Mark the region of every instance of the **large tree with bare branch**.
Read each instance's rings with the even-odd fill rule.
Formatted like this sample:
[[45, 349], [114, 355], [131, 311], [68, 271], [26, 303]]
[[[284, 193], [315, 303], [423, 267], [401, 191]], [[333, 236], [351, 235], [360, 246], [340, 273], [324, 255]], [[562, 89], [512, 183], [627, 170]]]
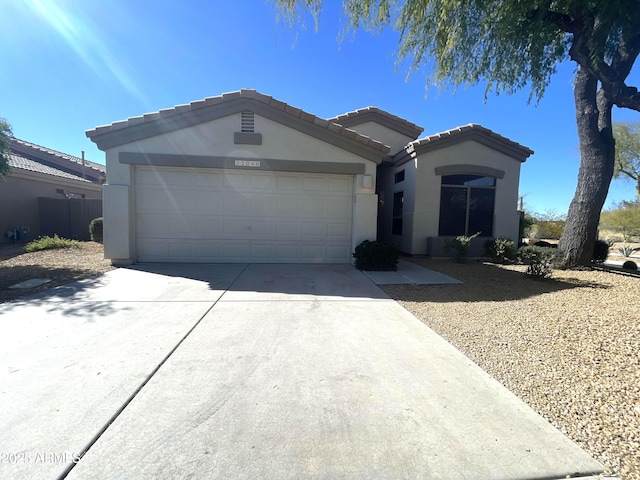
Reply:
[[[612, 106], [640, 111], [640, 95], [635, 87], [627, 85], [626, 81], [640, 51], [640, 9], [636, 0], [343, 0], [344, 9], [352, 27], [376, 31], [391, 25], [400, 32], [399, 60], [409, 58], [415, 68], [426, 66], [429, 71], [427, 81], [434, 85], [472, 85], [486, 81], [486, 92], [512, 92], [529, 87], [533, 99], [541, 99], [559, 62], [571, 59], [577, 66], [573, 90], [581, 157], [577, 188], [570, 206], [560, 244], [564, 257], [564, 267], [588, 265], [591, 260], [600, 215], [614, 173], [615, 145], [612, 128]], [[274, 0], [281, 13], [294, 22], [309, 12], [318, 20], [324, 0]]]

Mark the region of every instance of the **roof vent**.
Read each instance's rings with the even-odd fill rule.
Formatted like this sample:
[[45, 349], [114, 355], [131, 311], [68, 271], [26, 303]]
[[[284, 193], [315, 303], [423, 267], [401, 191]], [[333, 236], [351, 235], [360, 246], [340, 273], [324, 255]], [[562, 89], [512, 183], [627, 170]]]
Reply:
[[241, 112], [241, 132], [246, 133], [254, 133], [255, 131], [254, 112]]
[[259, 133], [255, 133], [255, 125], [254, 112], [248, 111], [243, 111], [241, 114], [241, 131], [234, 133], [234, 144], [258, 145], [262, 145], [262, 135]]

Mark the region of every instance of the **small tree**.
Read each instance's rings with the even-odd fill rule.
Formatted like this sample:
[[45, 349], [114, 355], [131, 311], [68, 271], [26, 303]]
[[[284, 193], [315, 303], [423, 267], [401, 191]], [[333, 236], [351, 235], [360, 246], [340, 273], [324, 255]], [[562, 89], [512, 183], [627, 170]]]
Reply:
[[0, 178], [2, 178], [8, 174], [10, 170], [9, 163], [10, 146], [13, 135], [12, 129], [9, 123], [4, 119], [0, 117]]
[[601, 227], [621, 234], [625, 242], [630, 241], [631, 237], [640, 236], [640, 202], [622, 202], [611, 209], [602, 212], [600, 222]]
[[640, 122], [614, 122], [613, 129], [616, 144], [614, 178], [626, 178], [635, 181], [636, 195], [640, 200]]

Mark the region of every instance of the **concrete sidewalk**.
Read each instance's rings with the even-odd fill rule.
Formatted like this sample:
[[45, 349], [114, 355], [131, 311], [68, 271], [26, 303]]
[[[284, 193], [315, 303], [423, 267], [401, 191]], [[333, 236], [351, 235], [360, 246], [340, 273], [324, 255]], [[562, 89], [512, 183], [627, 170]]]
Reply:
[[601, 466], [449, 344], [388, 297], [362, 273], [347, 265], [151, 265], [117, 270], [31, 298], [0, 306], [2, 371], [0, 441], [3, 451], [14, 455], [0, 463], [0, 478], [136, 479], [177, 478], [265, 479], [322, 478], [550, 479], [599, 474]]
[[430, 270], [406, 260], [400, 259], [398, 263], [396, 271], [362, 271], [365, 275], [378, 285], [399, 285], [403, 284], [424, 285], [459, 284], [463, 282], [438, 272]]

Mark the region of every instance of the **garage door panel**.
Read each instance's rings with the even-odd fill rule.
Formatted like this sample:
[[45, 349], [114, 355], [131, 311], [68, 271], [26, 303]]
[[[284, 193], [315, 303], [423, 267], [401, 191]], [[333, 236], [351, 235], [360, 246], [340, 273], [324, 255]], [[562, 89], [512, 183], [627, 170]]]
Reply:
[[210, 190], [200, 190], [193, 192], [194, 204], [194, 211], [206, 214], [219, 214], [224, 212], [224, 197], [223, 193]]
[[302, 214], [302, 210], [300, 201], [300, 197], [293, 195], [278, 195], [276, 198], [276, 205], [275, 214], [278, 216], [293, 216], [297, 217]]
[[218, 243], [208, 242], [203, 243], [198, 243], [196, 247], [196, 254], [197, 258], [206, 261], [213, 262], [217, 262], [222, 260], [222, 256], [223, 250], [222, 245]]
[[137, 212], [178, 214], [189, 213], [195, 209], [194, 191], [175, 189], [168, 191], [162, 187], [156, 190], [150, 189], [141, 189], [137, 191], [136, 202], [136, 208]]
[[225, 215], [241, 216], [250, 215], [250, 200], [246, 196], [242, 195], [232, 192], [225, 192], [223, 195], [223, 209], [222, 213]]
[[195, 185], [196, 175], [192, 172], [163, 169], [157, 168], [159, 169], [138, 169], [136, 181], [138, 185], [147, 185], [166, 186], [170, 187], [177, 186], [188, 186]]
[[327, 207], [328, 217], [334, 219], [352, 219], [352, 203], [350, 197], [347, 202], [345, 198], [339, 198], [335, 199], [327, 199]]
[[252, 216], [274, 216], [275, 214], [274, 200], [273, 196], [263, 194], [259, 196], [250, 200], [250, 211]]
[[195, 224], [195, 229], [198, 234], [197, 236], [201, 238], [213, 238], [217, 237], [221, 235], [223, 231], [223, 227], [222, 223], [218, 217], [205, 217], [199, 216], [194, 220]]
[[351, 235], [351, 225], [346, 223], [327, 223], [327, 235], [333, 239], [333, 240], [337, 239], [341, 239]]
[[137, 227], [138, 235], [160, 235], [169, 233], [169, 218], [165, 215], [159, 215], [139, 214], [137, 217]]
[[253, 220], [250, 225], [250, 231], [251, 237], [268, 238], [270, 239], [274, 237], [274, 227], [273, 223], [260, 220]]
[[246, 239], [249, 235], [250, 232], [245, 220], [241, 219], [225, 218], [222, 222], [223, 228], [222, 235], [224, 238], [237, 239]]
[[251, 175], [244, 173], [226, 173], [224, 179], [224, 185], [232, 189], [237, 190], [241, 190], [250, 189], [252, 182]]
[[324, 246], [320, 244], [314, 244], [316, 245], [310, 244], [312, 245], [303, 245], [302, 250], [302, 257], [304, 261], [312, 263], [322, 261], [324, 258]]
[[319, 262], [346, 263], [351, 261], [351, 238], [353, 203], [353, 176], [260, 172], [232, 172], [191, 169], [165, 168], [176, 172], [147, 171], [147, 167], [138, 167], [136, 194], [137, 248], [139, 261], [235, 262]]
[[326, 215], [326, 203], [323, 198], [318, 199], [316, 198], [304, 198], [303, 203], [302, 212], [305, 217], [310, 216], [324, 218]]
[[327, 178], [323, 177], [303, 177], [303, 191], [308, 192], [328, 192], [328, 182]]
[[251, 261], [268, 261], [274, 258], [275, 245], [271, 244], [258, 244], [256, 245], [251, 245], [250, 249]]
[[328, 190], [331, 192], [351, 194], [353, 187], [353, 181], [352, 177], [341, 177], [337, 178], [328, 178]]
[[281, 221], [276, 223], [276, 230], [278, 238], [298, 238], [300, 234], [300, 224], [292, 222], [285, 222]]
[[344, 245], [327, 245], [326, 250], [326, 257], [329, 262], [334, 261], [344, 261], [345, 258], [351, 258], [351, 248]]
[[275, 186], [275, 180], [273, 176], [257, 175], [251, 175], [251, 187], [254, 189], [267, 189], [272, 190]]
[[216, 187], [221, 187], [224, 181], [222, 173], [217, 172], [199, 172], [195, 178], [195, 183], [197, 186]]
[[279, 190], [299, 190], [301, 187], [301, 183], [302, 179], [298, 176], [276, 176], [276, 188]]
[[195, 254], [194, 245], [189, 242], [173, 241], [168, 244], [168, 257], [184, 260], [189, 260], [195, 258]]
[[306, 222], [302, 224], [302, 235], [304, 239], [311, 237], [317, 237], [324, 238], [326, 235], [326, 227], [325, 223], [321, 222]]

